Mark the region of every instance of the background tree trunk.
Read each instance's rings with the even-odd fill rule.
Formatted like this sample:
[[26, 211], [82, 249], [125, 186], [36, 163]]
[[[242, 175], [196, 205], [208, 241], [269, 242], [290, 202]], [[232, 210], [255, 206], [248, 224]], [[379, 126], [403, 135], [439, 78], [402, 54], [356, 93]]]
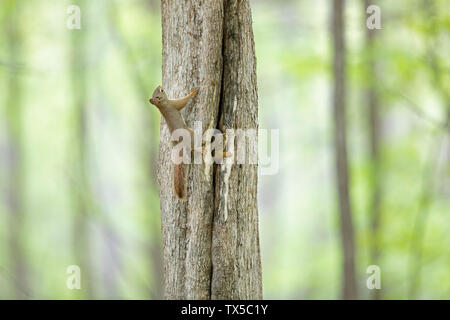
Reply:
[[7, 95], [5, 100], [7, 121], [6, 130], [7, 137], [6, 194], [7, 209], [9, 212], [9, 220], [8, 227], [9, 235], [8, 239], [10, 260], [11, 260], [11, 274], [15, 298], [22, 299], [30, 297], [28, 278], [28, 271], [26, 266], [23, 241], [24, 241], [24, 217], [25, 213], [24, 204], [24, 189], [25, 185], [23, 148], [22, 89], [20, 74], [17, 69], [20, 65], [21, 48], [22, 34], [18, 17], [20, 12], [19, 4], [10, 4], [8, 16], [6, 23], [5, 33], [6, 37], [6, 45], [10, 67], [8, 71], [7, 86]]
[[[91, 299], [95, 296], [92, 273], [91, 251], [90, 244], [92, 238], [89, 231], [89, 219], [92, 212], [92, 199], [88, 169], [88, 144], [87, 115], [86, 106], [88, 97], [87, 60], [86, 52], [87, 42], [87, 29], [81, 29], [79, 30], [71, 30], [70, 45], [71, 58], [70, 82], [74, 96], [73, 99], [74, 103], [73, 108], [74, 115], [73, 150], [73, 165], [70, 182], [72, 190], [71, 195], [71, 204], [73, 208], [72, 237], [72, 243], [74, 252], [75, 264], [80, 267], [82, 274], [82, 296], [87, 299]], [[85, 8], [86, 2], [82, 1], [78, 1], [78, 5]]]
[[[186, 202], [178, 202], [172, 190], [172, 164], [170, 158], [169, 129], [162, 118], [161, 126], [158, 174], [161, 204], [165, 283], [165, 297], [169, 299], [241, 299], [262, 298], [262, 293], [256, 194], [257, 166], [248, 164], [241, 165], [225, 163], [221, 165], [197, 164], [189, 165], [187, 179], [188, 198]], [[195, 87], [200, 87], [199, 93], [182, 112], [188, 126], [193, 128], [194, 121], [202, 121], [202, 129], [219, 128], [257, 129], [257, 96], [255, 58], [249, 1], [219, 1], [211, 0], [186, 2], [181, 0], [162, 0], [163, 56], [163, 86], [170, 97], [180, 97]]]
[[345, 0], [334, 0], [331, 15], [332, 22], [333, 54], [333, 73], [334, 79], [333, 102], [334, 136], [336, 177], [339, 200], [339, 205], [341, 232], [344, 259], [343, 274], [343, 299], [356, 299], [355, 260], [354, 232], [353, 227], [351, 205], [349, 191], [349, 180], [346, 135], [346, 92], [345, 31], [343, 18], [345, 6]]
[[[368, 65], [367, 72], [368, 85], [366, 89], [365, 96], [367, 103], [370, 153], [371, 163], [371, 183], [370, 188], [371, 192], [370, 213], [370, 241], [371, 245], [370, 250], [370, 265], [379, 265], [379, 227], [381, 216], [381, 188], [379, 144], [380, 136], [379, 92], [376, 83], [378, 73], [375, 48], [375, 44], [376, 34], [382, 30], [366, 28], [366, 36], [365, 43], [368, 60], [366, 65]], [[381, 297], [381, 290], [372, 290], [374, 299], [379, 300]], [[364, 0], [364, 17], [366, 17], [366, 9], [373, 3], [369, 0]]]

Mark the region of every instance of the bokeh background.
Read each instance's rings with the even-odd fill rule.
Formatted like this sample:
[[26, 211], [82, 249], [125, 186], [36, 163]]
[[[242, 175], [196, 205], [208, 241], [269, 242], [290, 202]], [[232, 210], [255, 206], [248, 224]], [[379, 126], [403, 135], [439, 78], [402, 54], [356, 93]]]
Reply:
[[[54, 1], [50, 0], [1, 0], [0, 8], [0, 299], [154, 299], [162, 297], [161, 242], [159, 201], [155, 176], [160, 115], [147, 101], [151, 93], [161, 81], [161, 19], [159, 2], [147, 0]], [[358, 298], [371, 299], [374, 293], [366, 288], [366, 268], [372, 264], [371, 251], [376, 245], [382, 281], [381, 298], [390, 299], [450, 298], [450, 148], [449, 135], [450, 93], [449, 60], [450, 2], [446, 0], [372, 1], [381, 7], [382, 29], [377, 31], [373, 46], [367, 50], [365, 1], [347, 0], [345, 15], [347, 50], [347, 125], [351, 199], [355, 237]], [[252, 0], [258, 78], [260, 129], [280, 129], [279, 172], [275, 175], [259, 177], [259, 205], [264, 297], [275, 299], [337, 299], [341, 297], [342, 275], [342, 255], [333, 154], [331, 5], [330, 0]], [[379, 155], [375, 164], [371, 155], [369, 109], [366, 92], [369, 86], [375, 88], [379, 102]], [[78, 264], [88, 265], [82, 270], [82, 290], [68, 290], [66, 267]], [[374, 181], [380, 181], [378, 237], [374, 242], [372, 221]], [[70, 30], [66, 27], [68, 6], [73, 4], [81, 7], [81, 30]], [[368, 70], [369, 55], [376, 60], [376, 72]]]

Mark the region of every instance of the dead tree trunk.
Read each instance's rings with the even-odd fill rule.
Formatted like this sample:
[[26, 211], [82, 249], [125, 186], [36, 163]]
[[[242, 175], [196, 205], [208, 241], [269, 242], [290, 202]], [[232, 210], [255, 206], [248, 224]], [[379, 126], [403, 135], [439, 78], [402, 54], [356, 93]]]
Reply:
[[[257, 165], [247, 164], [189, 164], [187, 179], [187, 201], [179, 202], [172, 191], [172, 164], [170, 158], [169, 129], [162, 119], [158, 175], [161, 205], [165, 280], [165, 298], [172, 299], [255, 299], [262, 297], [261, 273], [256, 192], [257, 178]], [[211, 128], [257, 129], [257, 98], [255, 58], [250, 8], [248, 0], [230, 0], [224, 1], [206, 0], [200, 1], [162, 0], [163, 56], [163, 86], [170, 97], [176, 97], [186, 93], [196, 86], [200, 88], [196, 97], [182, 112], [188, 126], [193, 128], [195, 121], [202, 121], [202, 132]], [[254, 149], [247, 147], [248, 154]]]
[[345, 0], [334, 0], [331, 13], [333, 46], [333, 75], [334, 79], [333, 102], [334, 135], [336, 179], [337, 183], [341, 233], [344, 260], [343, 271], [343, 299], [356, 299], [355, 259], [354, 233], [352, 219], [351, 205], [349, 191], [349, 181], [346, 134], [346, 70], [345, 53], [346, 55], [345, 43], [344, 12], [345, 4]]

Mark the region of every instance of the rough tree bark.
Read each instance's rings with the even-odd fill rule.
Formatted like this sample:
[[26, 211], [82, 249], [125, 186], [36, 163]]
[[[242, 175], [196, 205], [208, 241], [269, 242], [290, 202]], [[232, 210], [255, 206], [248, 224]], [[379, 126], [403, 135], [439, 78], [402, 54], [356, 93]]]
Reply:
[[[258, 216], [256, 196], [257, 174], [257, 165], [229, 163], [213, 165], [203, 163], [189, 165], [187, 179], [188, 200], [180, 203], [175, 197], [172, 190], [172, 166], [170, 158], [169, 129], [162, 118], [161, 126], [158, 174], [161, 204], [165, 283], [165, 297], [169, 299], [257, 299], [262, 297], [261, 272], [258, 227]], [[197, 0], [188, 2], [180, 0], [162, 0], [163, 56], [163, 86], [170, 97], [177, 97], [185, 94], [195, 87], [200, 87], [199, 93], [182, 112], [187, 124], [191, 129], [196, 121], [202, 121], [202, 130], [217, 128], [224, 130], [228, 128], [257, 129], [257, 96], [255, 58], [250, 6], [248, 0]], [[254, 150], [247, 146], [248, 153]]]
[[345, 32], [343, 14], [344, 16], [345, 0], [333, 0], [332, 12], [331, 12], [333, 48], [333, 75], [334, 79], [333, 98], [334, 141], [335, 151], [335, 165], [340, 217], [340, 226], [343, 250], [344, 261], [343, 270], [343, 290], [342, 297], [345, 299], [356, 299], [355, 261], [354, 231], [353, 229], [351, 205], [349, 191], [349, 181], [346, 134], [346, 64]]

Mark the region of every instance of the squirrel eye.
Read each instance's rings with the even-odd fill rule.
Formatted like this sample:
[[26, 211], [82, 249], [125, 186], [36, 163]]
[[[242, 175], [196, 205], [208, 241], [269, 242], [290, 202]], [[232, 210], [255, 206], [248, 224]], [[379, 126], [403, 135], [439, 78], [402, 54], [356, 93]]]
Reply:
[[165, 91], [162, 89], [160, 89], [160, 92], [163, 93]]

